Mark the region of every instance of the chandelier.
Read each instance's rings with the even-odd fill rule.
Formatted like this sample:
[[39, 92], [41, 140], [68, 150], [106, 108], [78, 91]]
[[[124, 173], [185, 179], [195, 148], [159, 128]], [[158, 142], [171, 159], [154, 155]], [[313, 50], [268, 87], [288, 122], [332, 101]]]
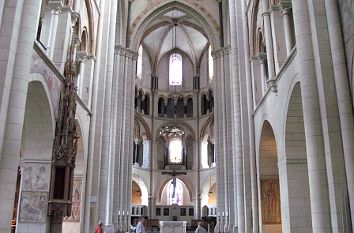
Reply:
[[173, 135], [174, 136], [183, 136], [185, 133], [183, 128], [175, 125], [173, 126], [165, 126], [160, 128], [159, 130], [159, 134], [163, 136], [167, 136], [169, 137]]

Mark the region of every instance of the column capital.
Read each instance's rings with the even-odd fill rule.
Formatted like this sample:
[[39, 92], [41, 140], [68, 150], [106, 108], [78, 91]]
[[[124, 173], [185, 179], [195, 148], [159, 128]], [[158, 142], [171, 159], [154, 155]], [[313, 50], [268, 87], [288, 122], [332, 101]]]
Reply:
[[85, 61], [87, 59], [88, 55], [87, 53], [82, 51], [78, 51], [76, 54], [76, 60], [80, 62]]
[[47, 7], [51, 10], [55, 11], [57, 10], [61, 11], [62, 10], [64, 6], [63, 7], [62, 1], [56, 0], [49, 0]]
[[120, 55], [123, 56], [130, 58], [134, 59], [132, 60], [137, 60], [138, 58], [138, 52], [136, 52], [129, 48], [127, 48], [121, 45], [116, 45], [115, 48], [115, 53]]
[[230, 52], [230, 47], [219, 47], [221, 48], [214, 49], [211, 54], [214, 57], [212, 58], [216, 57], [214, 58], [219, 58], [226, 54], [229, 54]]
[[280, 10], [281, 10], [283, 14], [289, 14], [291, 12], [292, 6], [291, 1], [289, 0], [281, 0], [278, 5]]
[[271, 12], [270, 10], [266, 10], [268, 11], [264, 11], [262, 14], [262, 17], [269, 16], [270, 16]]
[[267, 59], [267, 54], [265, 53], [259, 53], [257, 57], [257, 59], [258, 59], [260, 63], [264, 63]]

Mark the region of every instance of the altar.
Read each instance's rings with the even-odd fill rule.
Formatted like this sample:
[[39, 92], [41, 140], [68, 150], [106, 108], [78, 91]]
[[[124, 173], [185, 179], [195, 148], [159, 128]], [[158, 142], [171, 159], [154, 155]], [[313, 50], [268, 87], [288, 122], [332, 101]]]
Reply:
[[160, 233], [186, 233], [186, 229], [187, 221], [160, 221]]

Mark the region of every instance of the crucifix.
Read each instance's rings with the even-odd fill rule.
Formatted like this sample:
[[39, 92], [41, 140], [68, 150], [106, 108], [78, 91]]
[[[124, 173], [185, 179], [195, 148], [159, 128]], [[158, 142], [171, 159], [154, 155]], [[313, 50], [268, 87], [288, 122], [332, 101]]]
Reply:
[[183, 171], [177, 171], [176, 173], [176, 170], [171, 171], [173, 172], [167, 172], [163, 171], [162, 174], [163, 175], [171, 175], [172, 177], [172, 181], [173, 189], [172, 198], [176, 197], [175, 196], [176, 184], [176, 177], [179, 175], [187, 175], [187, 172]]

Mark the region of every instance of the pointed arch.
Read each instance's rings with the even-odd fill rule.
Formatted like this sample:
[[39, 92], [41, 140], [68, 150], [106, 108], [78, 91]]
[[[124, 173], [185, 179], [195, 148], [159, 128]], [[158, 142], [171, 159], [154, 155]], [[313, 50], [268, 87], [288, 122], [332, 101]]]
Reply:
[[181, 2], [172, 1], [174, 2], [168, 2], [161, 0], [156, 3], [151, 5], [144, 11], [142, 15], [138, 16], [131, 26], [130, 35], [132, 39], [131, 48], [132, 46], [133, 51], [137, 51], [139, 45], [142, 39], [145, 32], [149, 27], [152, 21], [157, 17], [172, 10], [178, 10], [189, 15], [193, 16], [198, 22], [201, 26], [205, 32], [210, 42], [213, 46], [213, 48], [217, 48], [221, 46], [220, 39], [220, 27], [216, 21], [201, 4], [188, 0], [184, 0]]

